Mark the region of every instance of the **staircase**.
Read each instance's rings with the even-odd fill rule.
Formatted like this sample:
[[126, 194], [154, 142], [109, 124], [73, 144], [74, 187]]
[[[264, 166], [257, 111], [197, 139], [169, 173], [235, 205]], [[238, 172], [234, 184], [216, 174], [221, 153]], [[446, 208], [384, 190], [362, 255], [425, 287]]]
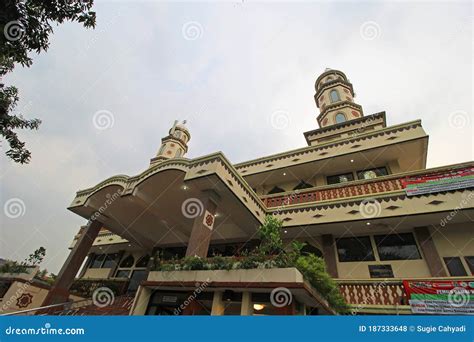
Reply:
[[72, 316], [83, 316], [118, 315], [129, 315], [129, 313], [133, 303], [134, 297], [132, 296], [123, 295], [123, 296], [116, 297], [112, 303], [103, 307], [100, 307], [93, 304], [92, 301], [87, 301], [82, 305], [47, 313], [49, 315]]

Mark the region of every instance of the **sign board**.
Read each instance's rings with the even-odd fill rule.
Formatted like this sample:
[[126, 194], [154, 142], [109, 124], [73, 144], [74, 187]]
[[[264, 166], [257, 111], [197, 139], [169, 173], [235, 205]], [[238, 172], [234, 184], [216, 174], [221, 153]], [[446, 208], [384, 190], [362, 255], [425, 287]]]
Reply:
[[467, 168], [459, 169], [441, 173], [409, 178], [401, 181], [405, 189], [407, 196], [426, 194], [452, 190], [462, 189], [474, 187], [474, 167], [469, 167]]
[[424, 314], [438, 314], [474, 315], [474, 279], [471, 281], [403, 281], [404, 287], [408, 295], [410, 307], [413, 313]]

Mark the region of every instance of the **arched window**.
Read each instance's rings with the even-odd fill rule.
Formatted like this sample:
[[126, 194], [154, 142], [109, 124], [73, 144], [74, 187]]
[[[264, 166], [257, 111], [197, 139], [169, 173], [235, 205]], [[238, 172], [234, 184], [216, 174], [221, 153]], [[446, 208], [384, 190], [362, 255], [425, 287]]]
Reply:
[[338, 93], [337, 90], [331, 90], [330, 94], [331, 102], [332, 103], [339, 101], [340, 101], [340, 98]]
[[309, 184], [304, 181], [300, 181], [300, 183], [292, 190], [300, 190], [304, 189], [311, 188], [314, 186], [310, 184]]
[[346, 118], [344, 114], [342, 113], [338, 113], [337, 115], [336, 113], [335, 119], [336, 123], [341, 123], [346, 121]]
[[285, 192], [285, 190], [280, 188], [276, 186], [267, 193], [269, 194], [274, 194], [278, 193]]
[[176, 154], [176, 158], [177, 158], [181, 157], [183, 153], [181, 152], [183, 152], [182, 149], [178, 149]]
[[120, 268], [129, 268], [133, 266], [135, 261], [133, 256], [131, 255], [130, 255], [125, 258], [124, 258], [120, 264]]

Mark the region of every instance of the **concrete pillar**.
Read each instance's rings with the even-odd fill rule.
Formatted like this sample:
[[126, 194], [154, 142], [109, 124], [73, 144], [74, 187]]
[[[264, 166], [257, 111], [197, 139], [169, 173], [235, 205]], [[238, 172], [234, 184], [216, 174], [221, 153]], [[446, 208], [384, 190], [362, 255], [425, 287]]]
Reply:
[[322, 235], [322, 242], [323, 254], [327, 269], [328, 273], [334, 278], [338, 277], [337, 265], [336, 256], [336, 247], [334, 239], [332, 234]]
[[103, 225], [99, 222], [90, 220], [76, 243], [62, 267], [52, 288], [43, 302], [43, 306], [48, 305], [63, 303], [67, 301], [69, 297], [69, 289], [73, 282], [81, 266], [101, 228]]
[[446, 272], [436, 247], [432, 239], [430, 231], [427, 227], [415, 227], [414, 232], [416, 236], [423, 255], [431, 274], [431, 276], [436, 277], [444, 277], [448, 276]]
[[152, 294], [152, 290], [149, 288], [141, 286], [140, 285], [135, 296], [134, 302], [130, 311], [129, 315], [145, 315], [147, 310], [149, 301]]
[[251, 298], [251, 292], [246, 291], [242, 293], [241, 311], [241, 315], [244, 316], [253, 315], [253, 304]]
[[214, 292], [213, 300], [212, 304], [211, 315], [214, 316], [220, 315], [224, 315], [225, 306], [222, 297], [223, 299], [223, 292], [219, 291], [215, 291], [217, 292]]
[[203, 211], [201, 215], [197, 216], [194, 220], [190, 238], [187, 247], [186, 256], [198, 256], [203, 258], [207, 257], [207, 255], [211, 239], [212, 231], [214, 227], [215, 215], [217, 207], [216, 200], [209, 195], [202, 201], [203, 205]]

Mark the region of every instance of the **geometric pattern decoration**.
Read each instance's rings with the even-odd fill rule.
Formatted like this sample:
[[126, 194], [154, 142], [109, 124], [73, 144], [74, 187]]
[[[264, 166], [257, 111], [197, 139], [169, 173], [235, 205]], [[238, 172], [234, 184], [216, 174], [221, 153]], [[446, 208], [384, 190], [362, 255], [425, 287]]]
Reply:
[[442, 203], [444, 203], [444, 201], [434, 200], [428, 203], [429, 204], [434, 205], [438, 205]]
[[213, 229], [214, 219], [214, 215], [213, 215], [208, 211], [206, 210], [203, 220], [203, 222], [204, 226], [205, 226], [211, 230]]
[[16, 306], [19, 308], [25, 308], [29, 306], [32, 302], [32, 300], [33, 296], [29, 293], [24, 293], [17, 299], [16, 304]]

